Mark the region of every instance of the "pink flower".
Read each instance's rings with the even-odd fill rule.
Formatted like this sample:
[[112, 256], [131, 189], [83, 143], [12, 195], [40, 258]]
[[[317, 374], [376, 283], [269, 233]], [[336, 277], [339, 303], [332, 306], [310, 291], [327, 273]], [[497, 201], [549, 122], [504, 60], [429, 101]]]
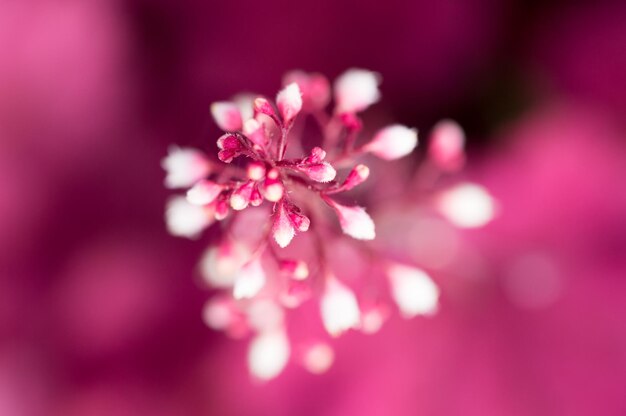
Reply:
[[[193, 238], [217, 220], [220, 226], [201, 261], [200, 270], [206, 285], [221, 291], [217, 301], [207, 303], [203, 316], [207, 325], [235, 337], [252, 336], [247, 356], [250, 374], [259, 381], [276, 377], [292, 359], [315, 373], [326, 371], [334, 359], [332, 348], [311, 337], [296, 348], [292, 333], [286, 329], [292, 310], [311, 302], [319, 306], [317, 318], [327, 333], [336, 338], [351, 328], [370, 334], [379, 330], [390, 314], [389, 297], [372, 293], [361, 280], [381, 280], [404, 317], [432, 314], [437, 310], [438, 288], [420, 269], [388, 262], [384, 249], [369, 244], [376, 236], [376, 226], [365, 207], [369, 201], [352, 194], [359, 204], [343, 205], [334, 196], [354, 190], [371, 177], [370, 167], [356, 161], [367, 152], [388, 161], [408, 155], [417, 145], [417, 130], [400, 125], [392, 125], [380, 131], [362, 147], [355, 146], [364, 124], [356, 113], [378, 101], [380, 76], [370, 71], [350, 69], [335, 81], [336, 108], [323, 115], [331, 91], [324, 77], [297, 72], [288, 76], [291, 81], [278, 93], [275, 104], [264, 97], [247, 97], [245, 107], [223, 101], [212, 106], [213, 116], [226, 133], [217, 139], [217, 157], [222, 162], [210, 166], [198, 151], [186, 150], [183, 155], [169, 156], [164, 164], [183, 178], [170, 181], [182, 187], [190, 186], [186, 198], [174, 198], [167, 208], [168, 228], [175, 235]], [[294, 127], [303, 117], [311, 117], [325, 136], [320, 145], [303, 154], [306, 130]], [[373, 190], [369, 196], [375, 199], [379, 190]], [[245, 115], [243, 109], [249, 107], [253, 113]], [[470, 204], [474, 217], [477, 210]], [[455, 199], [453, 210], [459, 210]]]

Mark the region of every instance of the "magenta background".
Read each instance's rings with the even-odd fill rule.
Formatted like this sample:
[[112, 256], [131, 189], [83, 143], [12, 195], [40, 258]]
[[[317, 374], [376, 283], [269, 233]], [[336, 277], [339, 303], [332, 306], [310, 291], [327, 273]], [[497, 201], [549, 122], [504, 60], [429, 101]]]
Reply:
[[[374, 2], [323, 0], [307, 2], [24, 0], [0, 0], [0, 415], [354, 415], [626, 415], [626, 80], [626, 7], [621, 1], [519, 1], [471, 0]], [[470, 161], [467, 177], [482, 182], [501, 203], [502, 215], [483, 230], [463, 232], [463, 240], [485, 260], [477, 279], [465, 263], [449, 274], [435, 276], [443, 288], [441, 313], [433, 319], [393, 320], [377, 336], [350, 334], [337, 342], [337, 363], [326, 376], [311, 376], [295, 366], [266, 387], [249, 382], [244, 364], [245, 345], [204, 328], [199, 313], [208, 294], [195, 283], [195, 263], [205, 245], [167, 236], [162, 219], [166, 196], [160, 162], [170, 142], [211, 149], [218, 132], [209, 117], [209, 103], [244, 90], [273, 94], [284, 71], [295, 68], [320, 71], [332, 77], [352, 66], [374, 69], [383, 75], [381, 113], [426, 132], [439, 118], [454, 117], [468, 129]], [[550, 256], [558, 266], [562, 291], [553, 304], [528, 310], [512, 302], [503, 282], [511, 262], [525, 253], [538, 251]]]

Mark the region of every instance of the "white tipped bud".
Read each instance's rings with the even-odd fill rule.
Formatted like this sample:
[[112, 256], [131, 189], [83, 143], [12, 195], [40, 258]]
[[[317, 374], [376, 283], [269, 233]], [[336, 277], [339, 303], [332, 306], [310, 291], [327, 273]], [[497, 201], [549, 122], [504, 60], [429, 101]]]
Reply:
[[230, 205], [233, 209], [238, 211], [247, 208], [250, 202], [251, 197], [254, 189], [254, 181], [248, 181], [240, 186], [231, 194], [230, 201]]
[[242, 267], [237, 274], [233, 289], [233, 297], [236, 299], [252, 298], [258, 294], [265, 284], [266, 278], [265, 273], [259, 260], [257, 259], [251, 261]]
[[354, 113], [362, 111], [378, 101], [380, 98], [379, 85], [381, 81], [380, 75], [374, 72], [360, 69], [350, 69], [337, 78], [334, 84], [336, 106], [335, 113]]
[[283, 330], [272, 330], [274, 331], [263, 332], [253, 338], [250, 344], [248, 352], [248, 365], [251, 375], [258, 380], [265, 381], [272, 379], [279, 375], [285, 367], [289, 359], [290, 353], [290, 345], [287, 336]]
[[483, 226], [492, 220], [496, 213], [497, 209], [496, 203], [485, 188], [476, 184], [470, 183], [461, 183], [441, 193], [436, 200], [436, 205], [440, 213], [453, 224], [461, 228], [474, 228]]
[[165, 218], [168, 230], [172, 235], [190, 238], [195, 238], [207, 227], [214, 221], [214, 214], [212, 210], [202, 207], [190, 204], [185, 197], [177, 196], [170, 199], [166, 206]]
[[317, 182], [325, 183], [334, 180], [336, 176], [336, 170], [327, 162], [321, 162], [305, 165], [299, 166], [298, 169], [307, 175], [311, 179]]
[[282, 248], [285, 248], [291, 241], [295, 235], [295, 230], [294, 226], [289, 217], [288, 213], [287, 213], [283, 203], [278, 203], [273, 225], [273, 236], [278, 245]]
[[443, 120], [435, 125], [431, 134], [428, 151], [429, 157], [439, 168], [449, 171], [453, 171], [459, 169], [462, 165], [464, 161], [464, 151], [465, 135], [459, 124], [451, 120]]
[[371, 240], [375, 238], [375, 226], [373, 221], [364, 208], [357, 206], [348, 207], [340, 204], [329, 198], [324, 200], [336, 210], [341, 227], [344, 233], [356, 239], [363, 240]]
[[291, 124], [302, 108], [302, 95], [300, 89], [296, 83], [291, 83], [278, 93], [276, 100], [278, 108], [285, 124], [287, 125]]
[[360, 320], [360, 313], [357, 300], [353, 292], [346, 286], [341, 283], [334, 277], [330, 276], [327, 280], [324, 292], [320, 302], [322, 320], [325, 328], [329, 334], [336, 337], [340, 335], [345, 331], [349, 329], [358, 327]]
[[388, 268], [388, 276], [390, 280], [392, 296], [404, 317], [411, 318], [417, 315], [430, 315], [435, 313], [438, 307], [439, 289], [428, 275], [423, 271], [417, 268], [394, 264]]
[[405, 156], [409, 154], [414, 150], [418, 143], [417, 130], [406, 127], [402, 125], [396, 124], [387, 127], [381, 130], [374, 136], [373, 140], [364, 146], [363, 150], [371, 153], [385, 160], [394, 160]]
[[216, 123], [222, 130], [231, 132], [241, 130], [242, 126], [242, 117], [239, 108], [235, 103], [229, 102], [216, 102], [211, 105], [211, 113]]
[[264, 164], [261, 162], [255, 161], [249, 163], [247, 167], [247, 175], [250, 180], [258, 181], [264, 178], [266, 173], [266, 169]]
[[175, 188], [183, 188], [191, 186], [196, 182], [210, 173], [210, 165], [208, 160], [203, 153], [195, 149], [189, 148], [180, 148], [176, 146], [171, 146], [168, 150], [168, 155], [162, 160], [161, 165], [166, 171], [165, 186], [170, 189]]
[[201, 180], [195, 184], [192, 188], [188, 190], [186, 197], [188, 202], [194, 205], [206, 205], [212, 203], [223, 190], [223, 186], [209, 180]]

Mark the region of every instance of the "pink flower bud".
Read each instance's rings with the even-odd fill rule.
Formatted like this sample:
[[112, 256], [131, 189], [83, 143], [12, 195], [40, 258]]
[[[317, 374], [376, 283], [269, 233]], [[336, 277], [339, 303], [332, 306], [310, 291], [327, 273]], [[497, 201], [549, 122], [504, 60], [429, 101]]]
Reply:
[[252, 161], [247, 166], [247, 174], [248, 178], [255, 181], [259, 181], [265, 177], [266, 171], [265, 164], [259, 161]]
[[214, 119], [219, 128], [223, 130], [232, 132], [241, 130], [242, 126], [242, 118], [238, 107], [235, 103], [229, 102], [216, 102], [211, 105], [211, 112]]
[[259, 206], [263, 203], [263, 198], [259, 190], [257, 185], [255, 185], [251, 194], [250, 199], [250, 205], [255, 206], [253, 207]]
[[224, 219], [228, 216], [229, 212], [229, 205], [226, 199], [219, 199], [216, 201], [215, 208], [215, 219], [219, 221], [223, 220]]
[[348, 131], [358, 131], [362, 129], [362, 123], [360, 119], [353, 113], [341, 113], [340, 119], [342, 123]]
[[267, 174], [264, 182], [262, 190], [264, 198], [271, 202], [277, 202], [283, 197], [284, 193], [284, 186], [280, 180], [278, 179], [279, 175], [277, 169], [271, 169]]
[[380, 93], [378, 87], [381, 81], [380, 75], [370, 71], [359, 69], [350, 69], [338, 77], [335, 82], [334, 86], [336, 107], [335, 112], [339, 114], [344, 113], [353, 113], [363, 111], [371, 105], [377, 102], [380, 98]]
[[360, 320], [360, 313], [357, 300], [353, 292], [346, 286], [341, 283], [333, 276], [329, 276], [326, 282], [325, 288], [320, 303], [322, 319], [325, 328], [329, 334], [335, 337], [340, 335], [345, 331], [349, 329], [358, 327]]
[[371, 218], [367, 213], [364, 208], [357, 206], [347, 207], [349, 206], [344, 206], [331, 199], [326, 197], [324, 199], [330, 206], [334, 208], [338, 216], [341, 227], [344, 233], [356, 239], [365, 240], [371, 240], [375, 238], [375, 225]]
[[213, 223], [215, 215], [212, 207], [202, 207], [190, 204], [185, 197], [177, 196], [170, 199], [167, 204], [165, 216], [168, 230], [172, 235], [177, 236], [191, 238], [195, 238], [207, 227]]
[[288, 260], [282, 260], [279, 264], [279, 270], [282, 276], [293, 279], [298, 280], [303, 280], [307, 278], [309, 274], [309, 270], [307, 265], [304, 261]]
[[293, 224], [296, 230], [300, 232], [305, 232], [309, 230], [310, 224], [310, 219], [306, 216], [300, 213], [299, 209], [293, 209], [288, 212], [289, 218]]
[[360, 164], [353, 168], [340, 188], [343, 191], [347, 191], [359, 185], [365, 181], [369, 176], [370, 170], [366, 165]]
[[278, 118], [275, 111], [274, 108], [268, 100], [262, 97], [258, 97], [254, 99], [253, 104], [254, 112], [264, 114], [274, 119]]
[[292, 71], [283, 77], [283, 85], [287, 85], [293, 83], [297, 83], [302, 93], [303, 107], [308, 110], [315, 110], [322, 109], [327, 105], [330, 100], [330, 86], [328, 80], [323, 75], [316, 73], [309, 74], [302, 71]]
[[407, 318], [411, 318], [417, 315], [431, 315], [437, 311], [439, 294], [439, 290], [430, 277], [423, 271], [419, 269], [397, 264], [388, 267], [388, 276], [390, 281], [392, 297], [398, 306], [403, 316]]
[[440, 168], [447, 171], [454, 171], [460, 169], [464, 162], [464, 151], [465, 135], [461, 127], [455, 122], [451, 120], [443, 120], [435, 125], [431, 134], [428, 151], [429, 158]]
[[231, 208], [238, 211], [247, 208], [250, 202], [251, 197], [254, 187], [255, 183], [252, 181], [248, 181], [241, 185], [236, 189], [232, 192], [230, 199], [230, 204]]
[[311, 152], [310, 156], [306, 160], [311, 163], [318, 163], [324, 160], [327, 154], [322, 148], [318, 147], [314, 147], [311, 151]]
[[295, 229], [286, 209], [284, 202], [278, 202], [275, 207], [275, 216], [273, 224], [273, 236], [278, 245], [282, 248], [285, 248], [291, 241], [295, 235]]
[[278, 93], [276, 100], [278, 108], [283, 119], [284, 124], [288, 126], [291, 124], [302, 108], [302, 102], [301, 91], [296, 83], [291, 83]]
[[319, 163], [315, 163], [297, 166], [297, 169], [302, 172], [306, 175], [311, 179], [317, 182], [325, 183], [334, 180], [336, 176], [336, 170], [327, 162], [321, 162]]
[[236, 277], [233, 289], [233, 297], [236, 299], [247, 299], [252, 298], [258, 294], [265, 284], [266, 278], [263, 268], [259, 259], [253, 259], [241, 268]]
[[224, 188], [224, 186], [209, 180], [201, 180], [195, 184], [192, 188], [188, 190], [187, 195], [187, 201], [194, 205], [206, 205], [212, 203], [222, 191]]
[[417, 131], [401, 125], [392, 125], [381, 130], [374, 136], [373, 140], [364, 146], [363, 150], [371, 153], [385, 160], [394, 160], [405, 156], [412, 152], [417, 145], [418, 141], [417, 136]]
[[220, 150], [218, 153], [218, 157], [222, 162], [226, 163], [230, 163], [234, 157], [238, 156], [243, 148], [242, 144], [236, 136], [230, 134], [226, 134], [218, 138], [217, 145]]
[[249, 119], [244, 124], [243, 131], [253, 144], [262, 147], [266, 146], [269, 140], [265, 131], [265, 127], [262, 123], [255, 119]]
[[251, 375], [258, 380], [262, 381], [266, 381], [274, 378], [281, 373], [288, 362], [291, 350], [289, 340], [283, 328], [279, 330], [265, 331], [260, 333], [252, 339], [248, 352], [248, 365]]
[[176, 146], [171, 146], [168, 150], [168, 155], [162, 160], [161, 164], [167, 173], [165, 180], [165, 186], [168, 188], [184, 188], [190, 186], [210, 173], [210, 165], [208, 160], [202, 152], [191, 148], [180, 148]]

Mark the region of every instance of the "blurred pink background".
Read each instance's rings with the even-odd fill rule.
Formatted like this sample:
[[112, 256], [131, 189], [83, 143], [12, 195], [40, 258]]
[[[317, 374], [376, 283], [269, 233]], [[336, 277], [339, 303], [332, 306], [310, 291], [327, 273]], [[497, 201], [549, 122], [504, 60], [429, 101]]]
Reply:
[[[0, 5], [0, 415], [403, 415], [626, 415], [626, 223], [626, 4], [622, 1], [575, 1], [467, 0], [374, 2], [319, 0], [308, 2], [121, 0], [1, 0]], [[171, 143], [212, 149], [219, 132], [210, 119], [209, 104], [244, 90], [273, 95], [284, 72], [296, 68], [322, 72], [332, 78], [351, 66], [381, 72], [383, 100], [377, 112], [427, 132], [437, 120], [448, 116], [461, 122], [468, 134], [469, 165], [463, 176], [483, 184], [500, 203], [500, 215], [484, 229], [455, 233], [464, 248], [452, 263], [432, 272], [443, 292], [438, 316], [407, 321], [395, 317], [376, 335], [349, 334], [337, 342], [336, 363], [326, 375], [314, 376], [295, 366], [265, 386], [250, 382], [245, 365], [245, 344], [210, 331], [201, 321], [202, 304], [210, 294], [197, 285], [196, 263], [205, 245], [167, 235], [162, 216], [166, 198], [160, 161]], [[409, 207], [397, 207], [409, 224], [420, 220]]]

